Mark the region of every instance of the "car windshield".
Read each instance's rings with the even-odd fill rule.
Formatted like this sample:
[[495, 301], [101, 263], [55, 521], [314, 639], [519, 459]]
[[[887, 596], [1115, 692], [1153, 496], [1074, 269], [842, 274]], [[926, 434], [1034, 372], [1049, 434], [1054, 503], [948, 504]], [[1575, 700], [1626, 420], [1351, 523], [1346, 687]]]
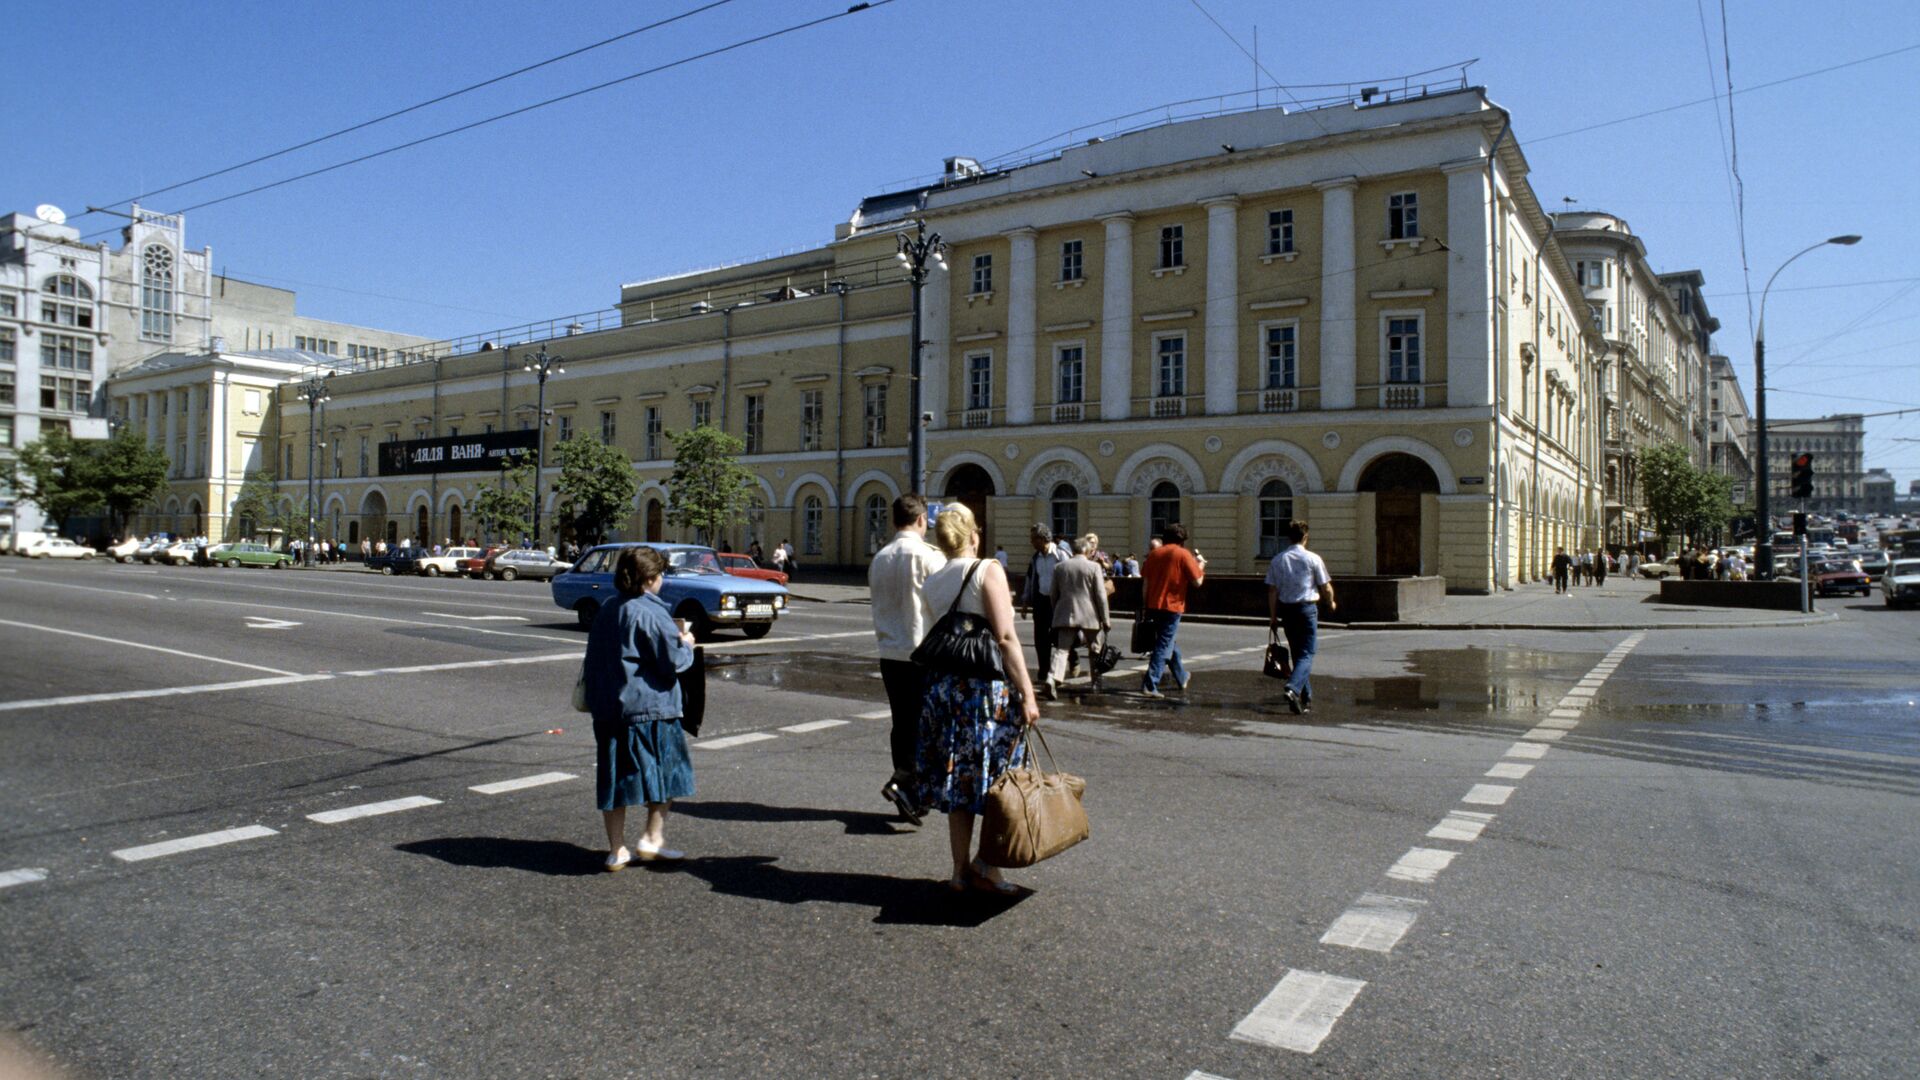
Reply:
[[1892, 564], [1888, 572], [1895, 576], [1920, 575], [1920, 560], [1904, 560]]
[[713, 552], [699, 550], [675, 550], [668, 553], [670, 573], [679, 574], [724, 574]]

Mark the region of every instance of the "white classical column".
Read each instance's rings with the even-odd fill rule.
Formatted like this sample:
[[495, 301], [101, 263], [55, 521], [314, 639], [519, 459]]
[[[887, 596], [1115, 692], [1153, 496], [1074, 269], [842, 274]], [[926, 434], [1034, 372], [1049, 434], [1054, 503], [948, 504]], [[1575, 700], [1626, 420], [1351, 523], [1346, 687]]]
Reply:
[[1133, 214], [1121, 213], [1102, 218], [1105, 228], [1101, 336], [1101, 417], [1106, 420], [1125, 420], [1131, 414], [1131, 374], [1133, 363], [1133, 290], [1131, 253]]
[[1474, 159], [1444, 167], [1448, 185], [1447, 210], [1447, 311], [1445, 332], [1448, 406], [1486, 406], [1492, 403], [1493, 372], [1500, 359], [1492, 356], [1492, 329], [1494, 313], [1489, 312], [1493, 283], [1494, 251], [1490, 245], [1489, 226], [1490, 216], [1489, 191], [1484, 159]]
[[1321, 250], [1320, 403], [1323, 409], [1353, 409], [1356, 398], [1356, 301], [1354, 195], [1358, 179], [1348, 176], [1316, 183], [1323, 197], [1320, 243]]
[[1237, 210], [1241, 202], [1235, 195], [1201, 200], [1208, 211], [1204, 381], [1206, 414], [1229, 415], [1238, 411], [1239, 334], [1238, 303]]
[[152, 392], [141, 394], [143, 423], [146, 440], [150, 448], [157, 447], [160, 442], [161, 430], [159, 426], [159, 406], [158, 395]]
[[185, 477], [203, 476], [200, 446], [200, 406], [205, 394], [202, 388], [196, 385], [188, 387], [186, 393], [186, 425], [187, 441]]
[[1007, 360], [1006, 423], [1013, 425], [1030, 424], [1034, 421], [1036, 333], [1036, 229], [1023, 226], [1006, 234], [1010, 245], [1006, 354]]
[[176, 477], [185, 475], [186, 464], [179, 452], [179, 417], [182, 410], [179, 393], [170, 388], [161, 393], [166, 405], [164, 430], [165, 434], [164, 452], [171, 463], [170, 475]]
[[[937, 269], [931, 270], [922, 291], [922, 409], [933, 416], [929, 429], [938, 429], [945, 426], [949, 385], [949, 323], [950, 301], [953, 284], [951, 273]], [[928, 462], [931, 471], [932, 455], [929, 451]], [[909, 423], [917, 422], [917, 418], [910, 418]]]
[[[225, 478], [228, 471], [228, 406], [230, 393], [226, 374], [215, 373], [213, 377], [209, 395], [207, 477], [217, 481]], [[226, 511], [223, 506], [220, 512], [224, 515]]]

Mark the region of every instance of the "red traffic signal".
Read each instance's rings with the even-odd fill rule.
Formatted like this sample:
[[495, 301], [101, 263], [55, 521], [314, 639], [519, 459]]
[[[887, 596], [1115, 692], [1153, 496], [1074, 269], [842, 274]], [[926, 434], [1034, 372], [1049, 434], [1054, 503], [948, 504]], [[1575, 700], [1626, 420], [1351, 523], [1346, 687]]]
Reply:
[[1813, 493], [1813, 469], [1814, 455], [1810, 452], [1803, 452], [1794, 456], [1792, 463], [1790, 495], [1796, 498], [1810, 498]]

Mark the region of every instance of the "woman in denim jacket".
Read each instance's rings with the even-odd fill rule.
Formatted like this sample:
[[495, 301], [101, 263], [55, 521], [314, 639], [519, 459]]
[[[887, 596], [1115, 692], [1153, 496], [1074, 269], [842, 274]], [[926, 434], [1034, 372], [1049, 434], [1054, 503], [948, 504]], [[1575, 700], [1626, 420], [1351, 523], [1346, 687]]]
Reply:
[[[684, 853], [665, 848], [663, 830], [671, 801], [694, 794], [694, 777], [681, 721], [684, 703], [677, 676], [693, 664], [693, 637], [678, 627], [658, 595], [668, 560], [650, 546], [623, 549], [616, 560], [614, 583], [622, 599], [602, 607], [590, 628], [583, 670], [588, 708], [592, 715], [597, 754], [596, 791], [610, 847], [604, 868], [611, 873], [623, 869], [636, 857], [643, 861], [681, 859]], [[624, 839], [626, 807], [644, 803], [647, 808], [647, 828], [630, 855]]]

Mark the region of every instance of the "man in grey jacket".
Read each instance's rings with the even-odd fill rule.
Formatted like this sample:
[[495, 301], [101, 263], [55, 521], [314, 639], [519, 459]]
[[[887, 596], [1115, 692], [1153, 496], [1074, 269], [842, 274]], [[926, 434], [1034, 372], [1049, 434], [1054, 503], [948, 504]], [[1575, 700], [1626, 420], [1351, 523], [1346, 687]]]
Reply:
[[1106, 631], [1111, 627], [1105, 577], [1099, 565], [1091, 559], [1095, 543], [1090, 535], [1073, 540], [1074, 555], [1053, 568], [1051, 583], [1051, 603], [1053, 647], [1042, 692], [1049, 700], [1057, 698], [1057, 685], [1064, 679], [1069, 658], [1076, 647], [1086, 648], [1093, 689], [1100, 689], [1100, 674], [1096, 661]]

